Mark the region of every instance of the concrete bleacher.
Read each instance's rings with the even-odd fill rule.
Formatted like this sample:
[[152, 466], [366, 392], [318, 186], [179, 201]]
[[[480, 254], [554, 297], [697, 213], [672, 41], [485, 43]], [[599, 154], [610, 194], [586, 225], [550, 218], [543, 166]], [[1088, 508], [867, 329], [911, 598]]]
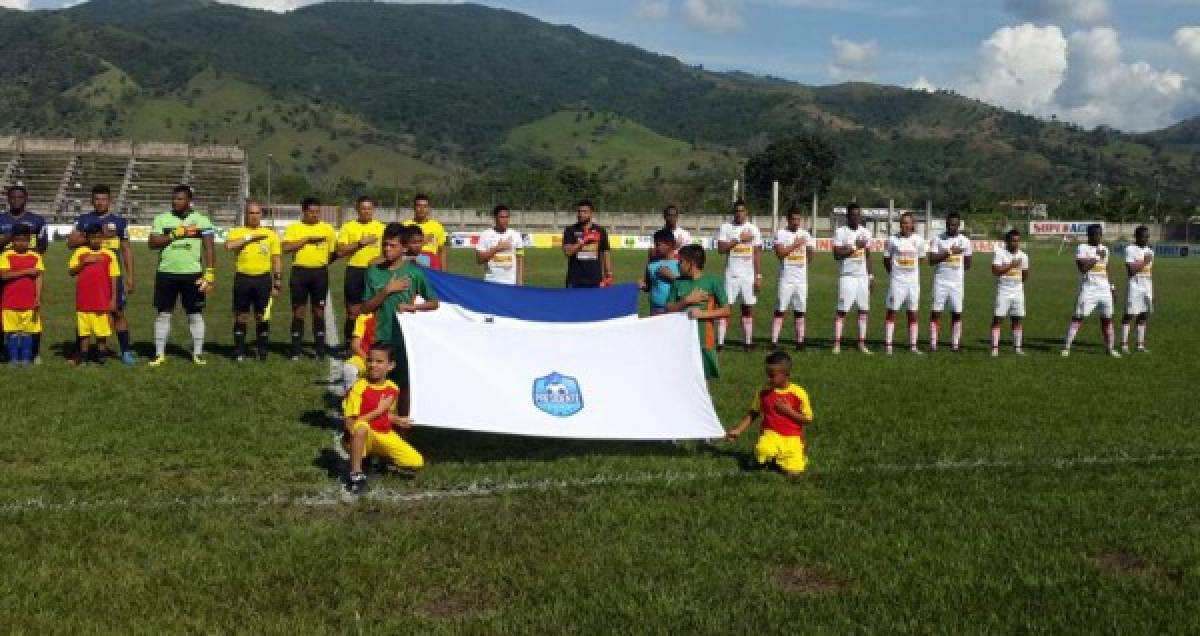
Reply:
[[[45, 215], [55, 222], [68, 222], [87, 206], [92, 186], [101, 183], [110, 186], [114, 196], [114, 207], [135, 223], [148, 224], [153, 216], [170, 208], [171, 188], [181, 183], [190, 184], [196, 193], [195, 205], [221, 223], [235, 219], [248, 193], [248, 177], [245, 152], [241, 148], [226, 146], [192, 146], [187, 144], [63, 139], [38, 139], [19, 137], [0, 137], [0, 186], [23, 185], [29, 191], [30, 209]], [[0, 210], [5, 205], [0, 198]]]

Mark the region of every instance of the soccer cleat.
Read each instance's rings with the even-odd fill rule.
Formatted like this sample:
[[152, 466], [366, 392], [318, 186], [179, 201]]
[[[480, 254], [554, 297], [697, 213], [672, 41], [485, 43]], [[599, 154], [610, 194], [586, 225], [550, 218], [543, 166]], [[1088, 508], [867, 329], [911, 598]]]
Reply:
[[1070, 356], [1070, 350], [1068, 349], [1063, 349], [1060, 354], [1060, 356], [1065, 358]]
[[992, 348], [990, 352], [990, 356], [993, 357], [999, 357], [999, 352], [998, 348]]
[[1136, 353], [1145, 354], [1150, 354], [1150, 350], [1148, 349], [1144, 346], [1138, 346], [1136, 350], [1138, 352]]
[[873, 355], [872, 351], [864, 344], [859, 344], [858, 349], [861, 354], [868, 355]]
[[236, 363], [243, 363], [245, 360], [245, 356], [241, 354], [237, 354], [234, 359]]
[[137, 358], [135, 354], [131, 351], [125, 351], [120, 354], [120, 361], [124, 364], [128, 366], [132, 366], [136, 365]]
[[41, 366], [43, 361], [42, 362], [42, 357], [39, 355], [34, 357], [32, 361], [32, 365], [37, 366]]
[[744, 352], [749, 353], [754, 351], [754, 345], [749, 343], [745, 343], [743, 347]]
[[719, 344], [716, 348], [717, 353], [721, 353], [724, 351], [725, 347], [723, 344]]
[[1014, 353], [1019, 356], [1024, 356], [1025, 352], [1020, 348], [1016, 348], [1015, 350], [1014, 348]]
[[343, 442], [344, 436], [341, 431], [333, 431], [333, 449], [342, 460], [349, 460], [350, 456]]
[[807, 349], [805, 343], [801, 342], [802, 343], [797, 343], [795, 346], [795, 351], [798, 352], [803, 352]]
[[1114, 348], [1113, 349], [1109, 349], [1109, 355], [1112, 357], [1116, 358], [1120, 358], [1122, 357], [1121, 353]]
[[[893, 347], [889, 346], [885, 348], [885, 353], [887, 356], [891, 356], [894, 354]], [[861, 351], [861, 346], [860, 349]]]
[[354, 497], [360, 496], [366, 492], [367, 486], [367, 479], [365, 474], [361, 472], [357, 472], [350, 475], [345, 488], [346, 493]]
[[834, 344], [832, 348], [832, 354], [837, 355], [841, 354], [841, 345], [839, 344]]
[[148, 363], [148, 366], [153, 367], [161, 367], [166, 363], [167, 359], [165, 355], [158, 355], [153, 360]]
[[207, 362], [204, 357], [200, 354], [193, 354], [192, 359], [193, 363], [198, 366], [206, 366]]
[[910, 352], [915, 355], [924, 355], [924, 353], [920, 349], [916, 347], [912, 347], [911, 349], [910, 347]]

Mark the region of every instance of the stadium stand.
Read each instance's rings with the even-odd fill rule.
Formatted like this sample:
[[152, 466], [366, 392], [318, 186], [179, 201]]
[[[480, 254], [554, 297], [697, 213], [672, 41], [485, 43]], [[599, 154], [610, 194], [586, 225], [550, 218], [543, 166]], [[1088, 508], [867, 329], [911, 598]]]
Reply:
[[244, 149], [228, 146], [197, 146], [173, 143], [142, 143], [65, 139], [38, 139], [19, 137], [0, 137], [0, 184], [4, 187], [20, 184], [29, 190], [30, 208], [57, 222], [68, 222], [87, 206], [92, 184], [105, 183], [113, 189], [117, 209], [135, 223], [148, 223], [154, 215], [169, 207], [171, 187], [186, 182], [194, 188], [196, 207], [206, 212], [219, 224], [229, 224], [235, 220], [248, 193], [249, 182]]

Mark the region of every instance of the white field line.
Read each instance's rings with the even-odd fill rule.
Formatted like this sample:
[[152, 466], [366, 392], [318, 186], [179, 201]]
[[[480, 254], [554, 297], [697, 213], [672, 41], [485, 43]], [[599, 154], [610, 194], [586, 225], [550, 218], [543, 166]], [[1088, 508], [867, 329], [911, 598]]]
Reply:
[[[669, 471], [599, 475], [589, 477], [533, 480], [480, 481], [416, 491], [408, 491], [374, 488], [363, 497], [367, 501], [394, 504], [493, 496], [503, 494], [642, 484], [684, 483], [709, 479], [738, 478], [757, 474], [736, 469], [701, 471]], [[37, 499], [0, 501], [0, 514], [15, 514], [38, 511], [82, 511], [100, 509], [153, 509], [252, 506], [302, 506], [317, 507], [343, 504], [340, 488], [331, 486], [316, 493], [304, 495], [229, 496], [201, 496], [151, 499], [133, 498], [45, 500]], [[1035, 469], [1068, 470], [1099, 466], [1140, 465], [1200, 462], [1200, 451], [1169, 454], [1066, 457], [1027, 460], [951, 459], [928, 463], [904, 464], [883, 464], [834, 468], [812, 471], [819, 475], [887, 473], [898, 474], [1005, 469]]]

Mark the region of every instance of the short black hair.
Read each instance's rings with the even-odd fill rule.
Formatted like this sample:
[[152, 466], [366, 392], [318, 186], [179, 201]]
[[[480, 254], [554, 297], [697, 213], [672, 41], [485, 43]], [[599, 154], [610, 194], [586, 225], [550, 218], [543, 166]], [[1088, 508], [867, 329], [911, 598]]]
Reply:
[[667, 205], [663, 210], [663, 214], [665, 215], [671, 211], [675, 211], [676, 213], [680, 213], [679, 208], [675, 205]]
[[772, 352], [766, 357], [765, 364], [769, 366], [773, 366], [777, 365], [784, 366], [790, 370], [792, 363], [792, 359], [790, 355], [780, 349]]
[[654, 232], [652, 239], [655, 244], [660, 243], [667, 243], [674, 244], [676, 240], [674, 235], [671, 231], [664, 229], [659, 229]]
[[497, 217], [501, 211], [511, 211], [508, 207], [502, 204], [495, 206], [492, 211], [492, 216]]
[[1134, 235], [1136, 236], [1142, 233], [1147, 233], [1148, 235], [1149, 229], [1146, 225], [1140, 225], [1135, 228]]
[[1015, 228], [1011, 229], [1005, 233], [1005, 237], [1006, 241], [1011, 239], [1015, 237], [1020, 237], [1021, 233], [1019, 229]]
[[383, 241], [395, 239], [401, 239], [403, 235], [405, 226], [401, 223], [397, 222], [390, 222], [385, 227], [383, 235]]
[[588, 199], [581, 199], [576, 203], [576, 208], [584, 207], [588, 207], [590, 209], [594, 210], [595, 207], [592, 201]]
[[915, 215], [911, 212], [904, 212], [900, 214], [897, 220], [901, 220], [907, 217], [915, 221]]
[[796, 216], [802, 216], [805, 214], [805, 210], [798, 206], [793, 205], [787, 210], [786, 215], [788, 217], [795, 215]]
[[364, 195], [357, 198], [356, 203], [356, 207], [361, 205], [364, 203], [370, 203], [374, 205], [375, 201], [369, 196]]
[[97, 184], [92, 187], [91, 192], [92, 196], [99, 195], [106, 195], [111, 196], [111, 190], [109, 186], [101, 184]]
[[368, 351], [377, 351], [385, 353], [388, 360], [393, 362], [395, 359], [395, 351], [391, 344], [381, 341], [377, 341], [372, 343]]
[[946, 216], [946, 220], [953, 219], [957, 219], [961, 221], [962, 218], [959, 212], [955, 211], [947, 214]]
[[301, 210], [316, 206], [320, 207], [320, 202], [318, 198], [312, 196], [308, 196], [303, 198], [301, 204]]
[[193, 193], [192, 189], [189, 185], [185, 184], [180, 184], [172, 187], [172, 197], [176, 194], [186, 194], [189, 199], [193, 198]]
[[1089, 224], [1087, 227], [1087, 233], [1090, 234], [1093, 232], [1103, 232], [1103, 227], [1099, 224]]
[[739, 207], [747, 207], [746, 201], [742, 199], [738, 199], [733, 202], [732, 209], [736, 210]]
[[15, 237], [18, 236], [30, 237], [33, 233], [30, 225], [24, 223], [20, 223], [14, 227], [11, 234]]
[[857, 210], [861, 211], [861, 206], [855, 202], [850, 202], [847, 207], [847, 213], [853, 210]]
[[23, 193], [28, 194], [28, 191], [24, 185], [17, 184], [11, 186], [6, 190], [6, 194], [10, 195], [18, 191]]
[[422, 193], [418, 193], [413, 199], [413, 203], [420, 201], [430, 202], [430, 198], [426, 195]]
[[83, 231], [86, 237], [90, 237], [94, 236], [101, 235], [103, 231], [101, 225], [93, 223], [85, 226]]
[[692, 244], [683, 246], [679, 250], [679, 256], [680, 260], [684, 260], [703, 270], [706, 260], [706, 254], [703, 248], [698, 245]]
[[406, 243], [414, 237], [419, 236], [423, 236], [423, 232], [419, 225], [414, 224], [409, 225], [403, 225], [400, 232], [399, 237], [402, 243]]

